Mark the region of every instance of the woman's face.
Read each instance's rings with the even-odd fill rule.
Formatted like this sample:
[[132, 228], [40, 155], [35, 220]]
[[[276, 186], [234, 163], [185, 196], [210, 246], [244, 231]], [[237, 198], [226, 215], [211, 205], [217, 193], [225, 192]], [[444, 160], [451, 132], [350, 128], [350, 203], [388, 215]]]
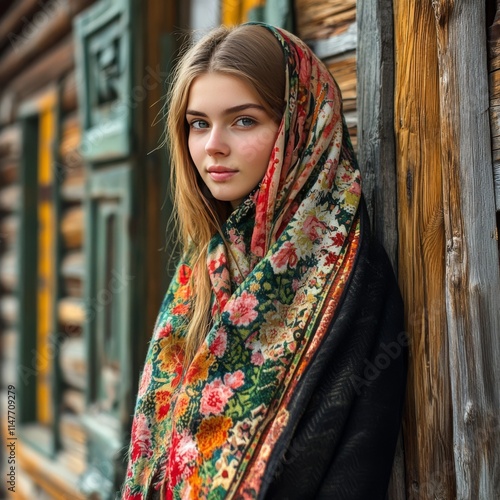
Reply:
[[188, 147], [192, 159], [201, 177], [214, 197], [221, 201], [230, 201], [234, 209], [257, 186], [265, 174], [276, 138], [279, 125], [271, 117], [262, 105], [257, 92], [249, 85], [238, 77], [217, 73], [208, 73], [197, 77], [192, 83], [189, 94], [186, 117], [189, 127]]

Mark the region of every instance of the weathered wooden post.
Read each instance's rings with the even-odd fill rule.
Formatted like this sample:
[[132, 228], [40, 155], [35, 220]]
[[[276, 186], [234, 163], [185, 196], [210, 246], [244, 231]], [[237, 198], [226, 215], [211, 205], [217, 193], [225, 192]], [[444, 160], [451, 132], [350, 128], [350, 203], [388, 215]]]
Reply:
[[500, 319], [499, 308], [500, 286], [498, 246], [494, 238], [496, 228], [489, 118], [488, 113], [489, 101], [484, 1], [475, 0], [442, 0], [432, 3], [436, 19], [438, 47], [441, 124], [440, 129], [442, 167], [444, 184], [444, 220], [446, 240], [446, 276], [445, 287], [449, 345], [450, 379], [453, 409], [453, 446], [458, 498], [498, 498], [500, 494], [500, 425], [499, 421], [500, 397], [500, 369], [498, 363], [500, 356]]

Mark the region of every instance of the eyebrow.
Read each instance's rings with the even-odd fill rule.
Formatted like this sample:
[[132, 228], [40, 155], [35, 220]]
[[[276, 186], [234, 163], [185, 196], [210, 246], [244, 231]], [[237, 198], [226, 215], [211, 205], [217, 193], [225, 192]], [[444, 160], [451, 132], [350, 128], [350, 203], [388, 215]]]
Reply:
[[[243, 111], [249, 109], [257, 109], [265, 111], [264, 107], [258, 104], [250, 103], [239, 105], [233, 107], [227, 108], [223, 113], [227, 115], [237, 112]], [[205, 112], [198, 111], [191, 109], [186, 109], [186, 115], [201, 116], [206, 117], [208, 116]]]

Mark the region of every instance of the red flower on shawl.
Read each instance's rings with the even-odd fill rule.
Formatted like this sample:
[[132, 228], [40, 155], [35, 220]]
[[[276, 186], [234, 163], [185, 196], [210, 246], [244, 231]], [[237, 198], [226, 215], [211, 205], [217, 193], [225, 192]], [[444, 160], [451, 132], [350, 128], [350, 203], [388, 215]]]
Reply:
[[182, 264], [179, 269], [178, 276], [179, 283], [182, 287], [188, 284], [190, 280], [192, 273], [192, 271], [190, 267], [185, 264]]
[[339, 232], [337, 233], [336, 233], [333, 239], [333, 245], [336, 246], [340, 247], [344, 244], [345, 238], [343, 234]]
[[172, 309], [172, 313], [176, 315], [186, 315], [189, 310], [189, 308], [187, 304], [179, 304]]
[[207, 416], [210, 414], [217, 415], [222, 412], [228, 401], [233, 394], [231, 388], [227, 386], [218, 378], [203, 388], [200, 408], [202, 415]]
[[241, 325], [245, 326], [248, 325], [257, 318], [258, 314], [255, 308], [258, 304], [256, 297], [245, 290], [241, 295], [228, 305], [228, 310], [230, 314], [229, 320], [236, 325]]
[[209, 347], [210, 352], [217, 357], [222, 357], [226, 349], [227, 343], [227, 335], [226, 331], [221, 327], [217, 332], [215, 338]]
[[198, 458], [199, 451], [198, 453], [197, 445], [187, 429], [184, 429], [180, 435], [175, 429], [172, 436], [171, 447], [172, 452], [170, 459], [170, 475], [172, 486], [175, 486], [181, 478], [189, 477], [192, 473], [192, 467], [188, 466]]
[[164, 419], [167, 415], [170, 408], [171, 394], [167, 391], [157, 390], [155, 396], [156, 394], [156, 416], [159, 421]]
[[338, 255], [337, 255], [334, 253], [329, 253], [325, 261], [325, 264], [328, 266], [335, 264], [338, 259]]
[[285, 242], [277, 253], [271, 257], [271, 261], [275, 270], [277, 271], [281, 271], [288, 267], [293, 268], [297, 265], [298, 259], [296, 252], [295, 246], [289, 241]]
[[143, 414], [138, 414], [134, 420], [131, 433], [132, 438], [131, 439], [132, 446], [131, 453], [131, 462], [135, 462], [140, 458], [150, 459], [153, 453], [151, 438], [151, 432], [148, 426], [148, 418]]
[[305, 234], [309, 237], [311, 241], [314, 241], [320, 239], [322, 230], [325, 230], [327, 226], [321, 221], [316, 217], [311, 215], [306, 218], [304, 222], [303, 230]]
[[164, 325], [158, 333], [157, 337], [158, 339], [163, 338], [168, 336], [172, 333], [173, 329], [171, 323], [166, 323], [168, 324]]

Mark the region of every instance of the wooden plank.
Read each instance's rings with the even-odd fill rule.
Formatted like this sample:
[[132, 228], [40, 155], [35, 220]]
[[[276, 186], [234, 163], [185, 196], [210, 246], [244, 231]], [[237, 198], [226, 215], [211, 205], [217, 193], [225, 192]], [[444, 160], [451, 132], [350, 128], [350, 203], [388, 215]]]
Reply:
[[18, 184], [12, 184], [0, 189], [0, 210], [7, 212], [14, 212], [18, 209], [19, 205], [19, 200], [20, 190]]
[[10, 81], [4, 92], [0, 97], [0, 123], [9, 123], [13, 120], [20, 101], [36, 91], [61, 78], [71, 70], [74, 66], [74, 49], [72, 36], [68, 36], [54, 47], [45, 53], [26, 68], [20, 74]]
[[490, 71], [494, 71], [500, 69], [500, 10], [497, 1], [496, 3], [496, 11], [494, 20], [491, 26], [489, 27], [488, 32], [489, 65]]
[[5, 294], [0, 297], [0, 318], [4, 324], [8, 327], [12, 326], [16, 326], [19, 315], [19, 303], [17, 298], [15, 295]]
[[23, 27], [28, 27], [29, 31], [29, 19], [39, 7], [39, 0], [18, 0], [5, 15], [0, 22], [0, 49], [9, 43], [14, 43], [15, 39], [14, 35], [23, 29]]
[[19, 161], [17, 157], [7, 157], [9, 158], [0, 159], [0, 182], [3, 184], [9, 184], [17, 181], [19, 174]]
[[84, 304], [82, 300], [78, 298], [70, 297], [65, 297], [59, 300], [58, 308], [59, 312], [59, 320], [62, 325], [67, 325], [82, 326], [85, 320], [86, 313]]
[[87, 382], [87, 366], [85, 348], [85, 343], [82, 337], [66, 338], [61, 345], [60, 358], [60, 363], [64, 382], [75, 388], [85, 391]]
[[326, 2], [323, 0], [297, 0], [295, 3], [296, 12], [301, 13], [297, 17], [296, 21], [297, 27], [297, 34], [302, 38], [306, 40], [313, 39], [323, 39], [338, 35], [344, 32], [356, 19], [356, 0], [330, 0]]
[[498, 300], [500, 296], [499, 253], [494, 236], [496, 228], [494, 195], [491, 171], [490, 131], [487, 113], [489, 98], [488, 89], [484, 1], [476, 0], [458, 0], [444, 6], [433, 3], [437, 22], [441, 121], [439, 129], [442, 147], [442, 160], [444, 187], [444, 217], [446, 237], [446, 306], [450, 357], [454, 439], [453, 444], [458, 498], [498, 498], [500, 494], [500, 427], [498, 417], [500, 405], [500, 336], [500, 323]]
[[4, 253], [0, 256], [0, 284], [4, 292], [13, 293], [16, 291], [18, 283], [17, 260], [17, 254], [13, 249], [8, 252]]
[[396, 165], [394, 135], [394, 50], [392, 15], [392, 0], [381, 0], [374, 2], [367, 0], [360, 0], [357, 5], [358, 39], [357, 47], [358, 94], [358, 157], [363, 179], [363, 190], [375, 235], [387, 251], [394, 269], [397, 270], [397, 256], [398, 248]]
[[78, 476], [62, 465], [57, 463], [40, 453], [38, 453], [28, 446], [24, 445], [20, 445], [18, 449], [18, 461], [20, 468], [26, 471], [33, 480], [38, 485], [45, 491], [49, 498], [56, 500], [66, 500], [70, 498], [73, 500], [85, 500], [85, 496], [78, 491]]
[[[374, 234], [386, 250], [395, 272], [397, 272], [398, 238], [396, 164], [394, 133], [394, 41], [392, 0], [358, 0], [356, 7], [356, 18], [358, 26], [357, 52], [358, 102], [359, 107], [358, 136], [358, 158], [363, 180], [363, 189]], [[406, 500], [405, 459], [402, 433], [398, 441], [388, 493], [389, 500]]]
[[492, 141], [493, 165], [493, 169], [496, 211], [500, 211], [500, 103], [499, 86], [498, 82], [500, 79], [500, 4], [496, 1], [496, 11], [494, 20], [488, 31], [488, 53], [490, 76], [490, 125]]
[[76, 206], [67, 209], [63, 212], [60, 228], [64, 243], [66, 249], [73, 249], [80, 248], [83, 242], [84, 228], [83, 226], [84, 222], [84, 212], [82, 206]]
[[0, 59], [0, 84], [4, 84], [16, 75], [36, 58], [52, 47], [55, 43], [71, 32], [73, 16], [91, 4], [94, 0], [58, 0], [45, 3], [36, 13], [27, 30], [13, 35], [12, 47], [10, 51], [6, 51]]
[[16, 242], [17, 232], [19, 225], [19, 216], [16, 214], [12, 214], [1, 218], [0, 221], [0, 240], [2, 245], [2, 249], [6, 250], [14, 248], [15, 242]]
[[[144, 275], [146, 279], [145, 294], [148, 298], [144, 303], [145, 316], [143, 320], [143, 331], [150, 331], [154, 324], [169, 278], [168, 271], [163, 272], [160, 279], [150, 279], [159, 269], [166, 270], [167, 255], [172, 252], [174, 235], [166, 235], [167, 220], [171, 213], [172, 207], [168, 188], [170, 169], [168, 157], [157, 146], [164, 134], [164, 121], [156, 119], [161, 110], [162, 96], [165, 90], [159, 83], [148, 94], [148, 100], [144, 104], [144, 121], [140, 131], [140, 143], [144, 145], [144, 172], [142, 193], [139, 198], [144, 207], [145, 213], [143, 228], [140, 233], [147, 243], [143, 250], [145, 257]], [[161, 66], [166, 73], [172, 70], [178, 48], [178, 38], [172, 34], [164, 35], [175, 31], [173, 24], [177, 14], [174, 2], [148, 2], [148, 8], [144, 22], [146, 27], [146, 49], [144, 53], [144, 67], [155, 67], [160, 60]], [[140, 371], [146, 353], [141, 346], [133, 351], [134, 370]], [[148, 343], [147, 334], [141, 337], [144, 342]], [[165, 245], [172, 245], [165, 250]], [[138, 342], [142, 346], [146, 344]]]
[[20, 128], [18, 124], [14, 124], [6, 127], [3, 127], [0, 131], [0, 157], [18, 157], [20, 152], [21, 144], [21, 132]]
[[405, 322], [410, 341], [410, 357], [404, 425], [404, 439], [407, 497], [413, 499], [456, 498], [454, 475], [453, 435], [453, 418], [451, 402], [445, 296], [443, 292], [445, 272], [445, 246], [443, 216], [441, 157], [440, 144], [436, 134], [440, 127], [439, 81], [434, 13], [430, 2], [414, 2], [410, 0], [394, 0], [394, 14], [395, 88], [394, 120], [397, 175], [398, 251], [398, 268], [399, 282], [405, 304]]
[[82, 251], [74, 251], [66, 253], [63, 259], [61, 267], [61, 275], [65, 278], [72, 278], [74, 279], [83, 280], [84, 276], [84, 256]]
[[310, 38], [306, 41], [319, 58], [324, 59], [355, 50], [357, 42], [357, 27], [355, 22], [354, 22], [348, 26], [344, 32], [324, 39], [312, 39]]
[[76, 110], [78, 105], [77, 90], [77, 83], [76, 78], [75, 71], [71, 71], [63, 80], [61, 86], [62, 88], [61, 93], [61, 97], [62, 111], [65, 113], [70, 113]]
[[17, 333], [15, 329], [9, 329], [3, 328], [0, 337], [0, 352], [2, 360], [9, 359], [15, 360], [16, 356], [15, 354], [17, 345]]
[[338, 57], [324, 61], [327, 67], [334, 77], [338, 84], [341, 91], [343, 104], [343, 112], [357, 110], [357, 105], [356, 101], [357, 95], [356, 61], [356, 53], [351, 51]]
[[85, 397], [83, 392], [79, 390], [75, 389], [67, 389], [63, 392], [62, 399], [62, 411], [68, 410], [77, 415], [82, 415], [85, 411]]

